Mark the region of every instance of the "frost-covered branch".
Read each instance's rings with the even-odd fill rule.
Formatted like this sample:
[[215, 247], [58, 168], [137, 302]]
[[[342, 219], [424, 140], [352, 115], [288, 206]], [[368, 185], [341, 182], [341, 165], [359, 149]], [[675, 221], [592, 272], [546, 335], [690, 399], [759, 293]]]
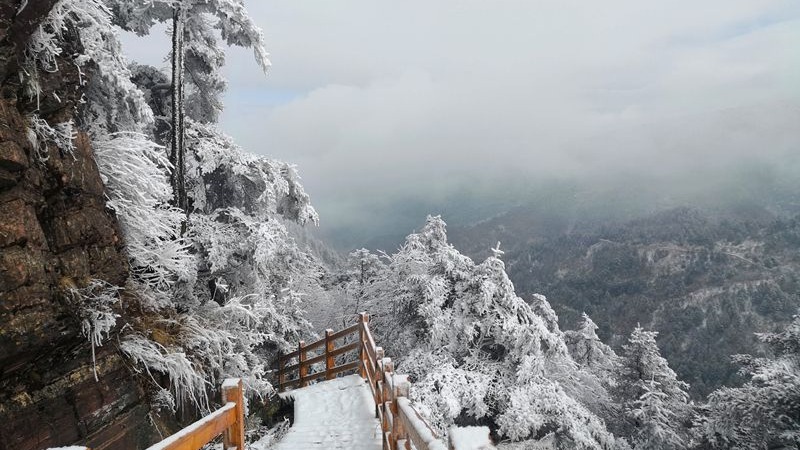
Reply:
[[74, 158], [74, 140], [77, 136], [73, 121], [69, 121], [56, 124], [52, 126], [45, 120], [40, 118], [38, 114], [33, 114], [28, 117], [29, 126], [28, 131], [28, 138], [38, 157], [39, 161], [43, 162], [50, 158], [46, 147], [50, 144], [55, 145], [59, 150], [66, 153]]
[[121, 288], [110, 284], [102, 280], [93, 279], [84, 287], [70, 289], [69, 293], [78, 304], [78, 314], [81, 320], [82, 333], [86, 336], [91, 345], [94, 376], [96, 381], [98, 381], [96, 365], [95, 348], [102, 345], [104, 334], [107, 338], [114, 327], [119, 316], [112, 310], [112, 305], [118, 302]]

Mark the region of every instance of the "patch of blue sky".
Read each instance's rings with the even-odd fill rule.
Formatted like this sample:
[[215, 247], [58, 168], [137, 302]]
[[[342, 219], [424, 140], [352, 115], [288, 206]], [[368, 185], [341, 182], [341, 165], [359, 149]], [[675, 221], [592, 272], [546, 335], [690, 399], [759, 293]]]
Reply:
[[800, 2], [796, 2], [787, 10], [776, 12], [766, 14], [722, 28], [716, 34], [716, 40], [727, 40], [746, 35], [781, 24], [800, 21]]
[[714, 29], [709, 29], [702, 33], [695, 33], [676, 36], [671, 39], [671, 43], [679, 45], [700, 45], [726, 41], [762, 31], [772, 27], [778, 26], [795, 22], [800, 22], [800, 2], [792, 2], [785, 7], [778, 9], [766, 11], [756, 16]]

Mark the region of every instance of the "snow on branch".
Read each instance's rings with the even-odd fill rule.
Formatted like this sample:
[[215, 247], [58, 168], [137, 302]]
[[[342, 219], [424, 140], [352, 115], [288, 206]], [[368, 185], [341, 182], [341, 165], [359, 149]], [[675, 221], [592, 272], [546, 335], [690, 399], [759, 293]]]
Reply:
[[50, 157], [47, 148], [47, 144], [53, 144], [61, 151], [74, 157], [74, 151], [75, 149], [73, 141], [77, 135], [72, 120], [56, 124], [52, 126], [45, 120], [40, 118], [38, 114], [33, 114], [27, 117], [29, 122], [28, 133], [28, 139], [33, 147], [40, 162], [46, 161]]
[[[40, 89], [35, 75], [39, 69], [51, 72], [59, 71], [58, 58], [71, 58], [71, 63], [77, 67], [81, 85], [85, 84], [82, 68], [90, 61], [96, 65], [84, 99], [88, 104], [86, 114], [109, 119], [103, 126], [112, 129], [118, 129], [118, 124], [130, 124], [138, 128], [152, 122], [152, 112], [144, 100], [143, 94], [137, 89], [130, 79], [131, 74], [114, 30], [111, 12], [102, 0], [59, 0], [28, 41], [26, 51], [28, 69], [23, 71], [38, 100]], [[81, 52], [64, 56], [64, 42], [69, 39], [67, 31], [76, 31], [80, 37]]]
[[142, 367], [156, 385], [159, 385], [152, 373], [154, 371], [168, 375], [176, 403], [180, 406], [184, 404], [184, 401], [189, 401], [201, 411], [209, 411], [209, 401], [206, 390], [210, 383], [201, 376], [201, 371], [197, 370], [184, 352], [172, 352], [160, 344], [137, 334], [132, 334], [124, 338], [120, 344], [121, 350], [131, 358], [138, 367]]
[[116, 319], [120, 316], [112, 310], [112, 305], [119, 301], [119, 292], [122, 288], [110, 284], [104, 280], [93, 279], [84, 288], [71, 288], [68, 293], [79, 303], [78, 312], [81, 319], [82, 332], [88, 339], [91, 344], [94, 379], [98, 381], [96, 363], [95, 348], [102, 345], [104, 334], [107, 338], [116, 324]]
[[153, 142], [145, 134], [133, 132], [101, 133], [94, 136], [95, 158], [109, 194], [107, 205], [115, 211], [123, 229], [133, 270], [144, 283], [157, 290], [166, 289], [178, 280], [187, 280], [193, 277], [195, 261], [189, 251], [190, 243], [179, 236], [183, 212], [166, 204], [172, 193], [165, 172], [170, 166], [164, 155], [163, 148]]

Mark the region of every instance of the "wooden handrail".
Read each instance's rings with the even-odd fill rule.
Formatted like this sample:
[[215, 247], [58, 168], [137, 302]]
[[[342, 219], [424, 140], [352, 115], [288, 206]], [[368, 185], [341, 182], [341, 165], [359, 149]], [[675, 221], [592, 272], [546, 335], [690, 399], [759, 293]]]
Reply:
[[218, 436], [223, 433], [223, 448], [228, 449], [234, 448], [238, 450], [245, 450], [243, 389], [241, 378], [226, 379], [222, 385], [222, 400], [224, 405], [210, 414], [195, 422], [163, 440], [147, 448], [147, 450], [198, 450]]
[[[362, 349], [361, 338], [356, 342], [349, 343], [336, 347], [336, 341], [345, 337], [357, 335], [361, 336], [364, 322], [359, 322], [340, 331], [326, 330], [326, 336], [307, 345], [302, 340], [296, 351], [279, 356], [278, 361], [278, 370], [277, 374], [279, 391], [283, 391], [288, 387], [306, 386], [309, 382], [321, 378], [332, 379], [340, 373], [359, 369], [359, 365], [350, 363], [338, 366], [334, 366], [336, 357], [357, 351], [361, 353]], [[325, 361], [325, 371], [309, 373], [313, 365]], [[323, 347], [323, 352], [308, 358], [309, 350], [318, 348]], [[296, 358], [298, 362], [291, 364], [287, 363]]]
[[[339, 331], [326, 330], [324, 338], [307, 345], [301, 344], [296, 351], [279, 357], [278, 364], [278, 380], [279, 392], [289, 388], [306, 386], [309, 382], [322, 379], [330, 380], [340, 373], [356, 370], [369, 384], [375, 405], [375, 413], [381, 424], [383, 446], [384, 450], [412, 449], [412, 444], [418, 450], [446, 450], [445, 445], [432, 428], [411, 403], [408, 398], [411, 385], [405, 376], [394, 374], [392, 359], [384, 357], [383, 349], [377, 346], [369, 327], [369, 316], [365, 313], [361, 313], [356, 324]], [[334, 367], [334, 357], [357, 351], [358, 355], [357, 360]], [[358, 334], [358, 341], [336, 347], [335, 340]], [[325, 370], [308, 374], [311, 365], [325, 361]], [[324, 345], [324, 352], [311, 358], [307, 358], [307, 351]], [[296, 357], [298, 362], [289, 366], [285, 364]], [[486, 428], [486, 442], [489, 443], [488, 430]], [[292, 380], [285, 379], [293, 376]]]
[[[356, 322], [356, 324], [334, 333], [328, 338], [332, 340], [336, 340], [359, 332], [360, 324]], [[326, 344], [326, 338], [325, 337], [304, 346], [305, 351], [313, 350]], [[284, 362], [294, 358], [297, 358], [299, 354], [299, 349], [292, 352], [278, 356], [278, 360]]]
[[[278, 358], [278, 384], [279, 392], [291, 387], [305, 387], [309, 382], [323, 379], [329, 380], [341, 373], [356, 371], [368, 382], [375, 404], [375, 413], [381, 423], [383, 450], [411, 449], [413, 445], [418, 450], [446, 450], [445, 445], [408, 399], [411, 385], [405, 376], [394, 374], [392, 359], [384, 357], [384, 350], [377, 346], [368, 325], [369, 317], [366, 313], [361, 313], [356, 324], [339, 331], [326, 330], [324, 338], [307, 345], [300, 340], [297, 350]], [[224, 449], [245, 450], [243, 385], [241, 379], [227, 379], [222, 385], [222, 400], [225, 405], [146, 450], [198, 450], [222, 433]], [[357, 351], [358, 359], [335, 366], [336, 357]], [[358, 341], [345, 344], [337, 348], [335, 344], [336, 340], [358, 334]], [[325, 361], [325, 370], [309, 374], [312, 365]], [[308, 359], [308, 351], [323, 346], [324, 352]], [[295, 357], [299, 361], [291, 366], [285, 364]], [[286, 376], [296, 376], [291, 380], [286, 380]]]

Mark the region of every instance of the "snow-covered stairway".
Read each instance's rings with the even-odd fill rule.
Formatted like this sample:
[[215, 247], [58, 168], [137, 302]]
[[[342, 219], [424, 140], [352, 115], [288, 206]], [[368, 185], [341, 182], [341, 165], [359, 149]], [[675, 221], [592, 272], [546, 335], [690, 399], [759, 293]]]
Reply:
[[[297, 350], [278, 357], [277, 383], [280, 395], [294, 399], [295, 423], [276, 448], [280, 450], [328, 449], [412, 450], [488, 450], [493, 448], [487, 427], [453, 427], [448, 431], [449, 441], [446, 445], [409, 400], [411, 384], [405, 375], [395, 374], [392, 359], [385, 356], [383, 349], [376, 345], [369, 326], [369, 315], [361, 312], [356, 323], [340, 331], [326, 330], [325, 337], [309, 344], [300, 340]], [[336, 378], [354, 371], [358, 374]]]
[[303, 388], [281, 393], [281, 397], [294, 399], [294, 424], [274, 449], [281, 450], [332, 449], [377, 450], [382, 449], [382, 435], [380, 422], [375, 416], [375, 406], [371, 392], [365, 380], [356, 374], [328, 381], [321, 382]]

